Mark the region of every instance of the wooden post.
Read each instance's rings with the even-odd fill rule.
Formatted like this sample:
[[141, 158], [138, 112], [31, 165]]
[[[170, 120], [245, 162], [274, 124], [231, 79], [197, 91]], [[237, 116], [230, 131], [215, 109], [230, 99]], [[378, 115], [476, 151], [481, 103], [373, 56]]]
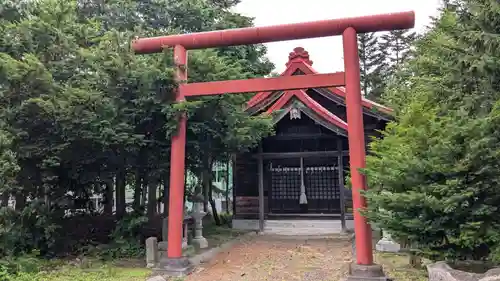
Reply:
[[[184, 211], [184, 194], [185, 172], [185, 156], [186, 134], [186, 115], [182, 114], [179, 119], [178, 132], [172, 137], [171, 146], [170, 184], [168, 223], [168, 258], [181, 258], [182, 254], [183, 221]], [[187, 51], [183, 46], [177, 45], [174, 49], [174, 61], [176, 65], [176, 78], [180, 84], [187, 80]], [[185, 101], [181, 91], [177, 91], [176, 102], [180, 102]]]
[[263, 233], [264, 229], [264, 176], [263, 171], [264, 171], [263, 167], [262, 146], [261, 144], [259, 147], [258, 169], [259, 184], [258, 188], [259, 198], [259, 232]]
[[373, 265], [372, 240], [372, 235], [371, 228], [365, 217], [360, 214], [358, 210], [367, 208], [367, 203], [365, 198], [360, 191], [366, 190], [366, 179], [358, 169], [366, 167], [365, 140], [363, 122], [363, 115], [361, 102], [360, 71], [357, 38], [357, 31], [353, 28], [348, 26], [343, 33], [344, 62], [346, 78], [346, 100], [350, 164], [350, 168], [352, 187], [353, 209], [355, 229], [356, 255], [358, 265]]

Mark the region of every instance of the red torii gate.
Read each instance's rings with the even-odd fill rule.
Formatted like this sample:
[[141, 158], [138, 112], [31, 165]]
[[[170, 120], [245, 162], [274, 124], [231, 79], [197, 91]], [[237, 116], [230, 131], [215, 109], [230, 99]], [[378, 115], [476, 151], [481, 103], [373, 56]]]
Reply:
[[[356, 253], [357, 262], [351, 266], [351, 278], [379, 278], [383, 276], [382, 268], [373, 264], [371, 228], [364, 217], [356, 210], [366, 207], [366, 201], [359, 191], [367, 189], [365, 178], [357, 169], [364, 168], [366, 157], [361, 103], [360, 72], [357, 39], [357, 34], [362, 33], [414, 28], [415, 15], [413, 11], [360, 17], [261, 27], [244, 28], [137, 39], [132, 42], [133, 50], [139, 54], [155, 53], [160, 52], [165, 48], [174, 48], [174, 61], [176, 68], [176, 78], [179, 84], [175, 101], [182, 102], [188, 96], [214, 95], [230, 93], [258, 92], [341, 86], [346, 88], [346, 98], [350, 164], [354, 213]], [[262, 43], [342, 35], [345, 72], [329, 74], [319, 74], [298, 76], [209, 82], [187, 84], [187, 50]], [[184, 113], [180, 118], [177, 134], [172, 137], [168, 228], [168, 249], [167, 258], [159, 262], [158, 269], [174, 275], [184, 275], [192, 269], [189, 263], [182, 255], [182, 233], [184, 208], [183, 204], [184, 190], [186, 130], [186, 117]]]

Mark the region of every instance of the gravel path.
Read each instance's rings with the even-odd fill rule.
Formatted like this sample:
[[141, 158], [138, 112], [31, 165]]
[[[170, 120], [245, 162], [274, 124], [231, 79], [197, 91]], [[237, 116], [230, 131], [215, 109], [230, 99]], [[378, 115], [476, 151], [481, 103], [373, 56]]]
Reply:
[[201, 264], [194, 273], [184, 280], [189, 281], [255, 281], [272, 280], [279, 281], [283, 280], [290, 281], [300, 280], [307, 281], [319, 281], [340, 280], [346, 275], [351, 258], [351, 243], [345, 239], [334, 238], [328, 239], [295, 239], [266, 236], [256, 236], [249, 240], [240, 242], [227, 251], [219, 254], [209, 264]]

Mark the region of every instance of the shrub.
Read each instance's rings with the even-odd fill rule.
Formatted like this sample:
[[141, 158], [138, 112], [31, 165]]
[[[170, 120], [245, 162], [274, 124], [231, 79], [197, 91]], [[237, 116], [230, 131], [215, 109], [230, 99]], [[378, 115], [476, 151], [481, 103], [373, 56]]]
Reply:
[[222, 213], [218, 216], [220, 216], [220, 220], [222, 225], [226, 225], [230, 227], [232, 227], [232, 214], [230, 213]]
[[32, 201], [21, 211], [17, 211], [10, 208], [4, 208], [0, 209], [0, 256], [14, 255], [15, 256], [25, 253], [29, 253], [38, 248], [43, 256], [52, 253], [56, 244], [58, 233], [58, 225], [54, 223], [51, 215], [47, 210], [46, 206], [39, 201]]

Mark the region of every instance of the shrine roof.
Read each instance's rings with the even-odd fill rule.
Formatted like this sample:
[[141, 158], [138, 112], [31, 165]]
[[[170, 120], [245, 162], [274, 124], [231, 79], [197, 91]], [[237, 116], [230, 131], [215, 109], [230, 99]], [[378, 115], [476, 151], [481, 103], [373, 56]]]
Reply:
[[[323, 118], [330, 123], [339, 127], [342, 129], [347, 130], [347, 123], [340, 118], [329, 111], [322, 106], [314, 100], [308, 96], [306, 92], [302, 90], [292, 90], [284, 93], [272, 106], [268, 108], [265, 114], [271, 114], [276, 111], [280, 110], [286, 107], [286, 105], [290, 105], [294, 98], [309, 109], [318, 114]], [[298, 109], [304, 109], [299, 107], [295, 107]]]
[[[308, 116], [318, 121], [318, 118], [342, 130], [347, 130], [347, 123], [324, 107], [324, 106], [316, 101], [307, 94], [307, 90], [290, 90], [288, 91], [260, 92], [255, 95], [248, 101], [246, 110], [253, 114], [259, 113], [270, 114], [279, 110], [284, 110], [288, 113], [293, 108], [292, 104], [298, 103], [304, 106], [294, 107], [298, 108]], [[289, 59], [286, 64], [286, 68], [279, 76], [283, 76], [318, 74], [318, 72], [312, 67], [313, 61], [310, 60], [309, 53], [301, 47], [297, 47], [289, 55]], [[345, 107], [345, 102], [346, 92], [345, 87], [332, 87], [320, 89], [312, 89], [333, 101], [339, 102]], [[381, 114], [373, 113], [383, 119], [387, 119], [381, 115], [385, 115], [392, 113], [391, 109], [363, 97], [362, 104], [365, 110], [380, 112]], [[311, 114], [315, 114], [314, 118]]]

